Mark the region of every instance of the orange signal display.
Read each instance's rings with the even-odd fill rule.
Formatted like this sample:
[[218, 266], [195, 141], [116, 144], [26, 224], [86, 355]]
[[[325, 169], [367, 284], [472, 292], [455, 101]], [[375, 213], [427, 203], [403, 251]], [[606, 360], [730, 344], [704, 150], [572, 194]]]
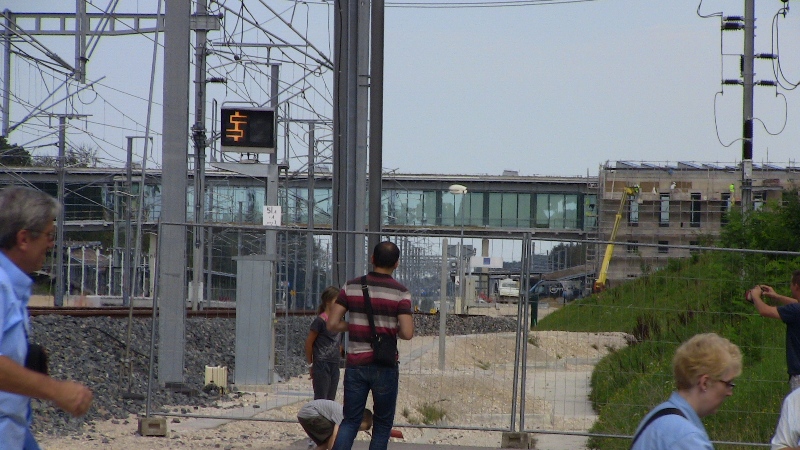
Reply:
[[244, 128], [247, 124], [248, 117], [239, 111], [234, 111], [234, 113], [229, 116], [228, 124], [229, 128], [225, 128], [226, 136], [236, 142], [243, 141], [245, 134], [245, 130]]
[[221, 148], [223, 152], [252, 153], [274, 153], [276, 140], [276, 122], [274, 109], [245, 107], [227, 108], [223, 106], [221, 113]]

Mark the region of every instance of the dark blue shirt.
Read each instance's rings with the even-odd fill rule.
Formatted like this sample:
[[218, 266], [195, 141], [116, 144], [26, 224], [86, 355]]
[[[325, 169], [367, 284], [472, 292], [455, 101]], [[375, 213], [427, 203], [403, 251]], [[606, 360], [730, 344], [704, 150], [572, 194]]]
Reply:
[[781, 319], [786, 325], [786, 351], [787, 371], [790, 376], [796, 375], [800, 375], [800, 303], [790, 303], [790, 304], [779, 306], [777, 310]]

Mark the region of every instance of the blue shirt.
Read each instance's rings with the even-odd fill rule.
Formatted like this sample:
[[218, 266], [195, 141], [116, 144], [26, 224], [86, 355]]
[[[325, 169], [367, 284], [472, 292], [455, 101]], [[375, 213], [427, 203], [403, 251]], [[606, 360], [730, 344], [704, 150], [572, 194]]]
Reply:
[[[24, 365], [28, 349], [27, 332], [29, 324], [27, 307], [31, 292], [32, 280], [0, 251], [0, 356], [8, 357], [19, 364]], [[3, 449], [22, 449], [28, 428], [29, 397], [0, 391], [0, 442]]]
[[644, 423], [656, 412], [665, 408], [678, 408], [685, 417], [673, 414], [669, 414], [658, 418], [648, 425], [636, 442], [631, 450], [713, 450], [713, 446], [699, 417], [691, 406], [677, 392], [673, 392], [668, 401], [657, 406], [644, 417], [637, 428], [637, 433]]
[[786, 349], [787, 371], [790, 376], [796, 375], [800, 375], [800, 303], [790, 303], [790, 304], [778, 306], [777, 308], [780, 318], [786, 325]]

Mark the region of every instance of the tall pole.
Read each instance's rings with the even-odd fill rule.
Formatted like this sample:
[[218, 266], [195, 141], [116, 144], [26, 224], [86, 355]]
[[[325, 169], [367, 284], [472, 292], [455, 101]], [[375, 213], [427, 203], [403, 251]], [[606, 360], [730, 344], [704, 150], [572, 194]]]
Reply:
[[4, 17], [5, 22], [4, 33], [3, 75], [2, 121], [2, 135], [8, 137], [10, 122], [10, 88], [11, 82], [10, 78], [11, 74], [11, 31], [14, 24], [12, 13], [8, 10], [4, 10]]
[[370, 25], [371, 33], [370, 45], [369, 112], [369, 125], [370, 129], [368, 150], [369, 154], [369, 183], [368, 230], [371, 232], [368, 237], [367, 250], [371, 251], [380, 240], [381, 223], [382, 167], [383, 110], [384, 52], [384, 0], [371, 0], [371, 21]]
[[86, 34], [89, 24], [86, 8], [86, 0], [76, 0], [75, 35], [75, 54], [74, 79], [80, 83], [86, 83]]
[[305, 306], [307, 308], [313, 305], [313, 281], [312, 277], [314, 264], [314, 238], [313, 233], [315, 221], [314, 222], [315, 199], [314, 195], [315, 183], [315, 122], [309, 122], [308, 137], [308, 174], [307, 197], [307, 214], [306, 253], [305, 286]]
[[755, 11], [754, 0], [745, 0], [744, 23], [744, 51], [742, 63], [743, 89], [743, 118], [742, 160], [741, 201], [742, 210], [746, 212], [752, 209], [752, 180], [753, 136], [753, 121], [754, 61]]
[[464, 203], [464, 194], [461, 194], [460, 216], [461, 226], [459, 252], [459, 270], [460, 286], [459, 293], [461, 300], [462, 312], [466, 311], [465, 286], [466, 279], [465, 274], [466, 268], [464, 262]]
[[[64, 208], [62, 206], [57, 222], [56, 251], [56, 262], [55, 267], [56, 275], [55, 279], [56, 285], [54, 295], [54, 306], [59, 307], [63, 306], [64, 296], [64, 279], [63, 275], [64, 257], [64, 221], [65, 217]], [[64, 115], [59, 115], [58, 146], [58, 179], [57, 196], [60, 203], [64, 206], [65, 186], [65, 175], [64, 170], [66, 138], [65, 133], [66, 121], [67, 117]]]
[[134, 138], [129, 136], [127, 140], [126, 177], [125, 186], [125, 211], [124, 215], [125, 221], [125, 244], [123, 256], [123, 270], [122, 275], [123, 287], [123, 306], [132, 306], [131, 301], [132, 282], [131, 274], [133, 273], [131, 261], [131, 248], [132, 242], [131, 235], [132, 231], [131, 222], [132, 200], [132, 164], [133, 142]]
[[162, 223], [159, 239], [160, 244], [158, 267], [158, 300], [159, 311], [158, 380], [160, 385], [182, 384], [184, 380], [186, 305], [186, 228], [182, 225], [186, 220], [186, 196], [188, 156], [189, 89], [191, 2], [179, 0], [166, 0], [164, 54], [162, 165]]
[[[193, 276], [191, 295], [192, 310], [197, 310], [201, 307], [200, 303], [203, 296], [203, 274], [205, 230], [203, 226], [204, 220], [204, 193], [205, 159], [206, 138], [205, 125], [206, 103], [205, 99], [206, 83], [206, 49], [207, 29], [201, 28], [195, 31], [196, 38], [195, 51], [195, 97], [194, 101], [195, 119], [192, 131], [194, 150], [194, 220]], [[207, 0], [198, 0], [196, 14], [205, 16], [207, 12]]]
[[447, 261], [448, 251], [448, 238], [442, 238], [442, 250], [441, 273], [439, 304], [439, 314], [440, 318], [439, 327], [439, 370], [444, 370], [445, 366], [445, 355], [446, 317], [448, 305], [447, 298], [447, 281], [449, 269]]

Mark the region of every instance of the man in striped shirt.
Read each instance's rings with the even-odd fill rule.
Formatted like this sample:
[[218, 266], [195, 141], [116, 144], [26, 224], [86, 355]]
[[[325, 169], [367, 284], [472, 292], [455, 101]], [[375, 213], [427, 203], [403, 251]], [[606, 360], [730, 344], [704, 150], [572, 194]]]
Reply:
[[[344, 380], [344, 392], [343, 419], [334, 445], [333, 450], [350, 450], [363, 417], [368, 394], [372, 391], [373, 403], [373, 431], [370, 450], [382, 450], [387, 448], [395, 413], [398, 390], [399, 372], [397, 364], [391, 366], [379, 365], [373, 362], [372, 337], [362, 289], [362, 276], [347, 282], [342, 289], [329, 317], [327, 325], [329, 331], [350, 333]], [[376, 245], [372, 255], [373, 270], [366, 275], [366, 283], [372, 307], [376, 332], [409, 341], [413, 336], [413, 323], [410, 291], [391, 276], [398, 266], [400, 251], [394, 243], [385, 241]], [[349, 311], [349, 322], [344, 320], [344, 315]]]

